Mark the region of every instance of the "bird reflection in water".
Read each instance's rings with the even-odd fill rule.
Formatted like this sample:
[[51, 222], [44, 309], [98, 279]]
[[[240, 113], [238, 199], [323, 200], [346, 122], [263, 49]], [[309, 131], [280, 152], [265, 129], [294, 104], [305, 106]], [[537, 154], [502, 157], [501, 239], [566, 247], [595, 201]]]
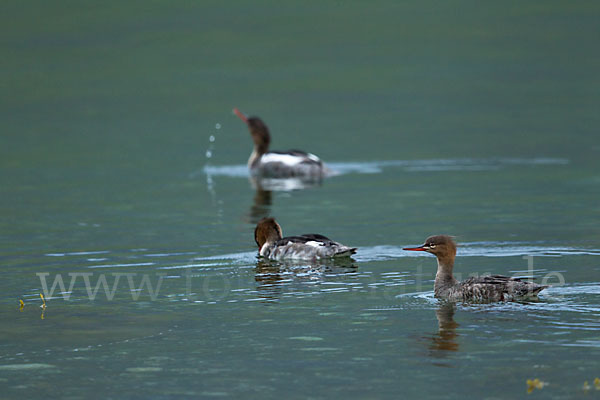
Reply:
[[436, 311], [435, 311], [438, 322], [438, 332], [430, 337], [431, 341], [429, 345], [430, 355], [436, 358], [444, 358], [450, 354], [459, 350], [459, 344], [457, 340], [458, 334], [455, 329], [460, 325], [454, 321], [455, 303], [449, 302], [442, 302]]
[[250, 223], [255, 224], [261, 219], [270, 215], [272, 203], [272, 191], [289, 191], [305, 189], [322, 185], [322, 177], [307, 177], [281, 178], [272, 178], [262, 177], [255, 175], [250, 175], [250, 181], [255, 191], [255, 193], [252, 204], [248, 215]]
[[272, 191], [268, 190], [265, 190], [260, 187], [256, 187], [256, 191], [253, 199], [253, 203], [250, 209], [248, 217], [251, 224], [255, 224], [261, 219], [270, 215], [271, 208], [272, 202]]
[[313, 261], [293, 261], [279, 262], [271, 260], [259, 260], [256, 265], [256, 269], [255, 280], [257, 284], [257, 290], [260, 295], [267, 302], [278, 301], [285, 292], [289, 293], [308, 294], [314, 291], [315, 287], [311, 285], [298, 288], [291, 288], [296, 284], [311, 284], [320, 282], [337, 280], [347, 274], [357, 273], [358, 266], [354, 260], [350, 258], [342, 259], [328, 259]]

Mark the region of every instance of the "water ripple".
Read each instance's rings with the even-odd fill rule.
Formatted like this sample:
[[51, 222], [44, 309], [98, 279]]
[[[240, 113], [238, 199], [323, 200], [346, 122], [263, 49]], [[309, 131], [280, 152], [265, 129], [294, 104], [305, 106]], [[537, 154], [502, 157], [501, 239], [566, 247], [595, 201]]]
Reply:
[[[400, 168], [408, 172], [437, 171], [474, 171], [497, 170], [506, 167], [518, 165], [526, 166], [547, 165], [565, 165], [569, 163], [569, 159], [555, 158], [533, 157], [535, 158], [501, 158], [479, 159], [468, 158], [454, 159], [397, 160], [356, 162], [329, 162], [325, 164], [330, 170], [330, 176], [335, 176], [353, 173], [366, 174], [374, 174], [379, 173], [388, 168]], [[216, 166], [206, 165], [203, 169], [204, 174], [211, 176], [246, 177], [250, 175], [246, 164]], [[189, 175], [195, 177], [197, 173]]]

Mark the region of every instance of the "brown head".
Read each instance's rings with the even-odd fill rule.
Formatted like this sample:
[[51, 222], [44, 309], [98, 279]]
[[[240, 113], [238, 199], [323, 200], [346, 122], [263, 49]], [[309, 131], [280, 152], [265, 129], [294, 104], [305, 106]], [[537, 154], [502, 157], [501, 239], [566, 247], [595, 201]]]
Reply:
[[260, 220], [257, 224], [254, 235], [255, 237], [255, 241], [257, 244], [260, 251], [263, 245], [267, 242], [274, 242], [282, 238], [282, 230], [279, 224], [272, 217], [268, 217]]
[[417, 251], [425, 251], [434, 255], [445, 264], [449, 265], [453, 264], [454, 259], [456, 255], [457, 246], [452, 237], [447, 235], [436, 235], [428, 237], [424, 244], [420, 246], [411, 248], [405, 248], [402, 250]]
[[248, 117], [242, 113], [236, 108], [232, 111], [243, 121], [247, 124], [249, 130], [255, 145], [255, 149], [256, 149], [258, 153], [263, 154], [267, 152], [269, 147], [270, 141], [270, 137], [269, 130], [265, 123], [261, 119], [257, 117]]

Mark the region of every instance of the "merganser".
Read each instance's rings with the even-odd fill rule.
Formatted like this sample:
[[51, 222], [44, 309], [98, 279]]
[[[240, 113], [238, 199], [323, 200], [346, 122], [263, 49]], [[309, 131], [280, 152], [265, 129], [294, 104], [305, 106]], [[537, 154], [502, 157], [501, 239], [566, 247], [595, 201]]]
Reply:
[[255, 229], [254, 235], [259, 251], [259, 256], [266, 258], [275, 260], [294, 259], [314, 259], [338, 257], [348, 257], [356, 252], [357, 249], [346, 246], [332, 240], [320, 234], [305, 234], [297, 236], [282, 237], [282, 229], [272, 216], [259, 221]]
[[480, 301], [487, 302], [500, 301], [523, 300], [529, 298], [535, 298], [540, 291], [548, 287], [516, 278], [498, 275], [478, 277], [472, 277], [464, 281], [460, 282], [455, 279], [452, 273], [456, 254], [456, 244], [450, 236], [443, 235], [428, 237], [423, 245], [416, 247], [402, 249], [412, 251], [424, 251], [437, 256], [438, 266], [434, 284], [434, 290], [435, 296], [453, 301]]
[[247, 124], [254, 143], [254, 149], [248, 161], [248, 166], [252, 173], [257, 175], [276, 178], [297, 177], [302, 177], [321, 178], [325, 173], [325, 168], [322, 161], [316, 155], [298, 150], [291, 150], [283, 152], [279, 151], [269, 151], [270, 137], [269, 131], [265, 123], [259, 117], [248, 117], [242, 113], [236, 108], [232, 110], [239, 118]]

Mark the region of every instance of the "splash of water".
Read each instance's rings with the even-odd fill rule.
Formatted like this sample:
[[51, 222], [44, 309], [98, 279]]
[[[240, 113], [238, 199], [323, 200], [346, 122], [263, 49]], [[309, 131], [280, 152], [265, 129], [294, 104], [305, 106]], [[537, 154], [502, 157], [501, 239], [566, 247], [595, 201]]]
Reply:
[[[208, 140], [209, 144], [205, 152], [205, 156], [206, 160], [203, 171], [205, 171], [207, 189], [210, 195], [212, 200], [212, 204], [216, 206], [220, 204], [217, 198], [217, 195], [215, 187], [215, 182], [213, 178], [213, 174], [209, 172], [211, 167], [210, 165], [210, 161], [213, 156], [215, 151], [216, 141], [217, 135], [223, 126], [219, 123], [215, 123], [215, 132], [209, 136]], [[223, 214], [223, 209], [219, 206], [217, 210], [217, 214], [220, 218]]]

